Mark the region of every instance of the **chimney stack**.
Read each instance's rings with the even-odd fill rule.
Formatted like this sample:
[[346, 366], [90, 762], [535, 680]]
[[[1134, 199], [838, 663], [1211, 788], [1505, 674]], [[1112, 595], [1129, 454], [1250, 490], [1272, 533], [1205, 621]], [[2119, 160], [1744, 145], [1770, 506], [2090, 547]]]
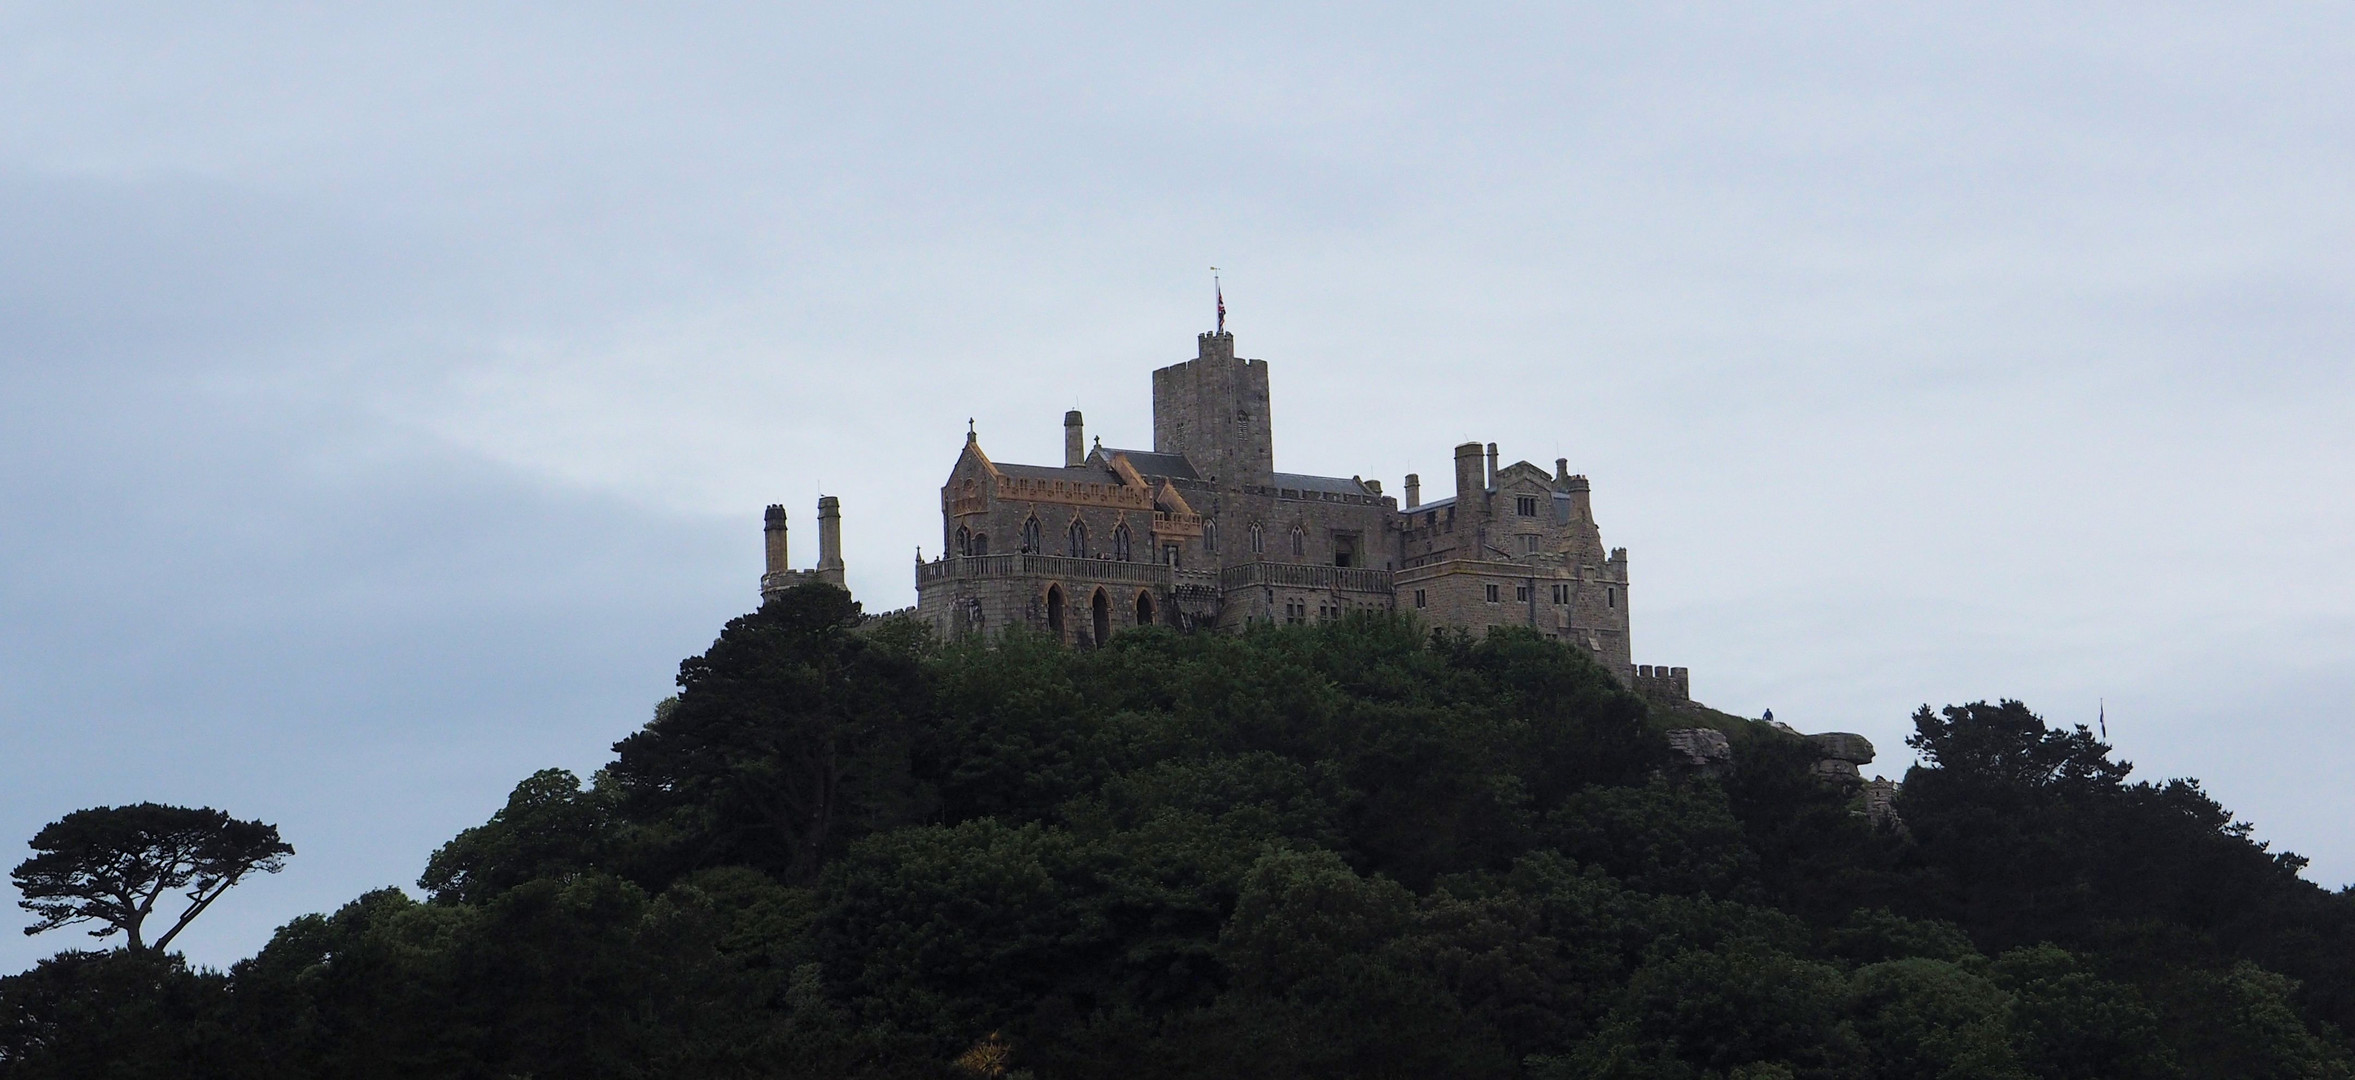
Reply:
[[1495, 491], [1499, 452], [1497, 443], [1491, 442], [1486, 445], [1486, 481], [1485, 490]]
[[1083, 423], [1082, 414], [1078, 409], [1067, 411], [1064, 419], [1066, 459], [1065, 467], [1077, 467], [1086, 463], [1087, 451], [1083, 433]]
[[1479, 497], [1485, 490], [1482, 472], [1482, 446], [1475, 441], [1459, 445], [1455, 451], [1456, 495], [1458, 513], [1476, 513], [1484, 504]]
[[788, 527], [786, 510], [782, 505], [772, 504], [766, 508], [764, 519], [764, 533], [766, 552], [766, 573], [773, 575], [782, 573], [790, 569], [788, 550]]
[[1420, 506], [1420, 485], [1419, 474], [1408, 473], [1404, 479], [1405, 508], [1412, 509]]
[[1567, 468], [1567, 458], [1557, 458], [1557, 467], [1555, 481], [1557, 487], [1561, 487], [1567, 484], [1569, 474]]
[[841, 549], [839, 498], [832, 496], [822, 496], [818, 502], [819, 536], [819, 559], [815, 574], [817, 579], [844, 588], [844, 570]]

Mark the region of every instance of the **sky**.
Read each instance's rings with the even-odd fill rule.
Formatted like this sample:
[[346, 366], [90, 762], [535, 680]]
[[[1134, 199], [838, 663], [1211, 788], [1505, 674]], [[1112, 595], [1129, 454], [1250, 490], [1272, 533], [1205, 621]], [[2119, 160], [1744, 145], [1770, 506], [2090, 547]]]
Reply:
[[[2015, 697], [2057, 723], [2097, 722], [2142, 779], [2190, 776], [2329, 888], [2355, 873], [2355, 116], [2355, 8], [2325, 4], [713, 5], [0, 3], [0, 852], [73, 808], [153, 799], [276, 822], [298, 852], [283, 873], [239, 886], [175, 943], [204, 965], [247, 957], [285, 920], [415, 879], [429, 854], [539, 767], [593, 771], [671, 688], [676, 666], [757, 601], [763, 506], [786, 504], [808, 565], [818, 493], [841, 497], [850, 585], [871, 611], [912, 604], [916, 552], [939, 553], [938, 493], [971, 421], [997, 460], [1058, 462], [1066, 408], [1111, 446], [1150, 445], [1150, 370], [1192, 357], [1219, 266], [1238, 352], [1270, 361], [1278, 469], [1373, 478], [1447, 477], [1459, 441], [1589, 475], [1606, 544], [1630, 548], [1636, 661], [1690, 667], [1694, 696], [1726, 711], [1868, 736], [1896, 778], [1915, 707]], [[89, 938], [0, 934], [0, 972]]]

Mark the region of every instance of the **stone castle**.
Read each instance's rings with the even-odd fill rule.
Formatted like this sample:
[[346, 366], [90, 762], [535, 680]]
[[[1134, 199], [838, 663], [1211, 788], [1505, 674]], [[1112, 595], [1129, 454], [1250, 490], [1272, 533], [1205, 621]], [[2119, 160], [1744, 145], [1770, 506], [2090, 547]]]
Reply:
[[[1452, 491], [1425, 502], [1418, 474], [1404, 477], [1403, 505], [1373, 480], [1274, 471], [1268, 362], [1236, 357], [1231, 333], [1200, 334], [1196, 358], [1154, 371], [1152, 450], [1089, 446], [1078, 410], [1065, 414], [1065, 460], [1057, 466], [992, 461], [971, 429], [941, 494], [943, 555], [916, 565], [917, 616], [948, 641], [1021, 625], [1083, 647], [1132, 627], [1237, 628], [1256, 622], [1308, 623], [1363, 610], [1407, 610], [1434, 624], [1471, 630], [1520, 625], [1583, 648], [1626, 683], [1656, 701], [1690, 701], [1686, 668], [1632, 664], [1628, 559], [1624, 548], [1605, 549], [1592, 511], [1589, 481], [1558, 459], [1552, 472], [1523, 460], [1501, 467], [1495, 443], [1456, 446]], [[811, 580], [842, 584], [838, 500], [819, 501], [820, 560], [812, 571], [789, 568], [785, 509], [769, 506], [763, 597]]]

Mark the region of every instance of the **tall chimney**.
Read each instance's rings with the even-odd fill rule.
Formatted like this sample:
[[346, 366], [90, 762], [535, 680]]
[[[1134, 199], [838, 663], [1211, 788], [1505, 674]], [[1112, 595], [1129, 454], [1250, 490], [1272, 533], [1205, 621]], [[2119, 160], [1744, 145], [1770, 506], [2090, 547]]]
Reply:
[[764, 519], [764, 532], [766, 555], [766, 573], [772, 575], [782, 573], [790, 569], [788, 550], [788, 527], [786, 510], [782, 505], [772, 504], [766, 508]]
[[1567, 458], [1558, 458], [1555, 482], [1558, 488], [1567, 484], [1569, 474], [1567, 468]]
[[1420, 485], [1419, 474], [1411, 473], [1405, 475], [1404, 484], [1405, 505], [1409, 510], [1420, 506]]
[[844, 586], [844, 569], [841, 551], [840, 514], [838, 497], [822, 496], [818, 503], [819, 534], [819, 559], [815, 574], [818, 579], [839, 587]]
[[1083, 433], [1083, 424], [1082, 413], [1075, 409], [1067, 412], [1064, 419], [1066, 460], [1066, 467], [1077, 467], [1085, 464], [1087, 453]]
[[1456, 496], [1457, 514], [1475, 514], [1484, 504], [1479, 498], [1485, 490], [1482, 472], [1482, 447], [1477, 441], [1458, 445], [1455, 450]]
[[1499, 449], [1497, 443], [1491, 442], [1486, 445], [1486, 490], [1494, 490], [1496, 486], [1496, 477], [1498, 466]]

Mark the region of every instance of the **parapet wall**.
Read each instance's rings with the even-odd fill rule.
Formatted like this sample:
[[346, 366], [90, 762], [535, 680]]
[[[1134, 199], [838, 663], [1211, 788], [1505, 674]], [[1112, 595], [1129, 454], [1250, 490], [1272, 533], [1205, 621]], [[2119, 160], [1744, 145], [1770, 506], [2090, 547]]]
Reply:
[[1634, 665], [1628, 688], [1646, 699], [1665, 704], [1691, 704], [1690, 693], [1688, 668], [1661, 665]]

